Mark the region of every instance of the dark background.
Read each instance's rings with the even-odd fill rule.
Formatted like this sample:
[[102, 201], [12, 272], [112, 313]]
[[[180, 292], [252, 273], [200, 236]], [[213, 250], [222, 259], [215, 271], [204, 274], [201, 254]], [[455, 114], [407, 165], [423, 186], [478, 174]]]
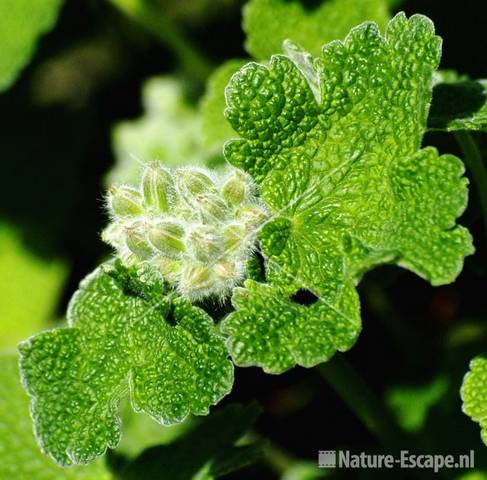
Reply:
[[[103, 177], [114, 161], [109, 134], [115, 122], [141, 115], [140, 90], [144, 80], [153, 75], [173, 72], [177, 66], [174, 56], [153, 37], [104, 2], [69, 0], [65, 5], [55, 29], [41, 41], [34, 59], [14, 87], [0, 96], [0, 132], [3, 157], [0, 196], [0, 216], [21, 229], [23, 241], [40, 255], [66, 258], [73, 268], [58, 310], [61, 316], [80, 279], [93, 269], [109, 251], [98, 237], [107, 220], [103, 208]], [[450, 381], [447, 394], [431, 411], [421, 436], [434, 451], [441, 453], [465, 452], [475, 448], [477, 465], [487, 467], [487, 456], [480, 440], [478, 426], [463, 415], [458, 391], [470, 358], [487, 350], [484, 324], [487, 316], [486, 243], [482, 218], [475, 192], [472, 187], [469, 206], [461, 221], [470, 228], [474, 236], [477, 253], [467, 259], [464, 271], [453, 285], [434, 288], [414, 275], [397, 268], [383, 267], [367, 275], [360, 287], [363, 310], [363, 331], [356, 346], [345, 356], [380, 396], [393, 385], [423, 385], [442, 371]], [[265, 410], [257, 425], [257, 431], [293, 455], [314, 460], [319, 449], [349, 448], [358, 451], [380, 449], [380, 445], [316, 371], [299, 368], [277, 377], [264, 374], [256, 368], [237, 369], [234, 389], [227, 401], [259, 401]], [[403, 2], [401, 7], [407, 14], [424, 13], [435, 22], [438, 34], [444, 38], [442, 68], [451, 68], [475, 78], [487, 77], [486, 46], [487, 2], [470, 0], [458, 2], [416, 0]], [[220, 14], [200, 21], [185, 22], [181, 27], [215, 65], [228, 58], [247, 56], [242, 46], [244, 38], [240, 25], [240, 4], [236, 2]], [[72, 91], [57, 91], [55, 85], [41, 85], [39, 74], [45, 63], [101, 38], [102, 50], [76, 64]], [[449, 340], [453, 331], [466, 323], [478, 325], [481, 333], [471, 340], [453, 348]], [[424, 144], [434, 144], [441, 152], [460, 153], [451, 134], [427, 134]], [[256, 465], [228, 478], [275, 478], [264, 465]], [[197, 99], [199, 90], [194, 84], [190, 90], [193, 98]], [[407, 478], [405, 471], [397, 476]], [[479, 135], [480, 144], [487, 144]]]

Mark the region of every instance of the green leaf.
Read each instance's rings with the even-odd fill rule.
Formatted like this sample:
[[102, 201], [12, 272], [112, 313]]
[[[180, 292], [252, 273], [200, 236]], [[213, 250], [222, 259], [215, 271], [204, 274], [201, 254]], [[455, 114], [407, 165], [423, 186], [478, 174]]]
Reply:
[[487, 131], [487, 80], [480, 80], [474, 81], [463, 78], [458, 78], [435, 85], [433, 92], [433, 97], [431, 109], [428, 121], [428, 126], [430, 130], [455, 131], [460, 130]]
[[208, 80], [206, 90], [200, 104], [200, 110], [202, 121], [202, 131], [205, 145], [211, 149], [221, 148], [224, 142], [236, 136], [235, 132], [225, 118], [223, 113], [225, 106], [224, 90], [232, 75], [240, 69], [247, 61], [240, 59], [232, 59], [219, 66]]
[[51, 29], [56, 21], [59, 10], [62, 4], [62, 0], [45, 0], [33, 2], [29, 0], [16, 0], [8, 2], [3, 2], [0, 6], [0, 39], [2, 47], [0, 54], [0, 92], [6, 90], [14, 81], [33, 55], [39, 37]]
[[185, 435], [169, 445], [158, 446], [148, 449], [127, 466], [122, 473], [122, 480], [147, 480], [156, 478], [164, 471], [164, 478], [168, 480], [187, 480], [193, 478], [217, 478], [249, 464], [261, 453], [259, 445], [234, 446], [235, 442], [252, 426], [260, 412], [260, 408], [255, 404], [244, 406], [236, 404], [230, 404], [207, 417]]
[[210, 407], [230, 391], [233, 381], [233, 368], [222, 340], [214, 329], [212, 320], [204, 311], [192, 306], [186, 300], [166, 296], [160, 283], [145, 274], [141, 281], [132, 272], [116, 271], [110, 274], [100, 267], [82, 282], [80, 288], [71, 301], [68, 311], [68, 328], [56, 329], [36, 336], [20, 345], [21, 367], [25, 385], [33, 398], [31, 407], [37, 435], [45, 451], [60, 464], [86, 463], [110, 448], [116, 447], [120, 438], [119, 402], [128, 392], [134, 409], [146, 413], [160, 423], [169, 424], [180, 422], [189, 414], [206, 415]]
[[299, 44], [305, 49], [314, 55], [318, 55], [323, 44], [346, 35], [350, 29], [361, 22], [368, 20], [376, 21], [381, 27], [386, 25], [390, 16], [388, 10], [388, 0], [331, 0], [322, 2], [319, 6], [313, 9], [307, 9], [300, 0], [251, 0], [244, 9], [243, 27], [247, 35], [245, 46], [247, 51], [257, 60], [265, 60], [273, 54], [282, 52], [282, 45], [284, 40], [289, 39]]
[[17, 356], [13, 354], [0, 354], [0, 478], [8, 480], [108, 480], [112, 478], [102, 462], [98, 461], [88, 466], [77, 466], [68, 470], [60, 468], [49, 458], [42, 454], [32, 431], [32, 425], [29, 413], [29, 398], [21, 386]]
[[461, 389], [461, 396], [463, 403], [463, 412], [480, 425], [481, 429], [481, 438], [487, 446], [487, 356], [479, 356], [470, 361], [469, 372], [465, 375]]
[[[226, 91], [228, 120], [242, 138], [226, 143], [225, 154], [230, 163], [248, 172], [260, 186], [261, 197], [273, 215], [259, 234], [270, 286], [248, 282], [234, 301], [237, 311], [228, 316], [222, 330], [231, 336], [227, 343], [237, 364], [262, 366], [266, 371], [278, 373], [296, 364], [311, 366], [328, 358], [335, 351], [350, 348], [360, 329], [359, 305], [355, 287], [364, 272], [382, 263], [393, 263], [409, 269], [435, 285], [452, 282], [461, 270], [464, 256], [473, 253], [471, 236], [466, 229], [455, 224], [455, 220], [465, 209], [468, 191], [462, 161], [451, 155], [441, 155], [432, 147], [421, 149], [431, 97], [431, 79], [440, 58], [441, 39], [434, 35], [434, 26], [425, 16], [399, 14], [389, 23], [385, 36], [381, 36], [375, 24], [367, 22], [353, 29], [343, 42], [336, 41], [324, 46], [322, 56], [315, 59], [288, 43], [288, 55], [273, 56], [268, 66], [251, 62], [234, 75]], [[306, 317], [305, 310], [312, 314], [304, 321], [299, 313], [286, 313], [299, 291], [314, 295], [316, 303], [294, 308]]]
[[[19, 232], [10, 225], [0, 223], [0, 298], [9, 300], [0, 302], [0, 349], [14, 348], [19, 341], [45, 328], [52, 319], [67, 272], [66, 265], [59, 260], [43, 259], [27, 249], [22, 243], [22, 239]], [[29, 293], [27, 302], [26, 297], [27, 290]]]

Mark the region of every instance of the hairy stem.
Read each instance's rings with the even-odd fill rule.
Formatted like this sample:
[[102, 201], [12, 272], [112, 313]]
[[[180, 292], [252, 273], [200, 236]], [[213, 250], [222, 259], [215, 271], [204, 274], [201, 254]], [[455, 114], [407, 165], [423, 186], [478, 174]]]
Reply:
[[207, 59], [188, 39], [176, 24], [156, 9], [147, 4], [145, 0], [108, 0], [114, 5], [132, 19], [143, 26], [147, 30], [154, 34], [160, 41], [172, 50], [177, 57], [183, 69], [193, 77], [203, 84], [211, 72], [212, 68], [210, 63]]
[[409, 444], [406, 434], [400, 430], [388, 409], [374, 393], [363, 379], [347, 361], [343, 355], [337, 353], [331, 360], [316, 367], [320, 373], [373, 435], [377, 437], [382, 444], [390, 450], [399, 450]]
[[458, 131], [453, 133], [462, 151], [465, 163], [473, 178], [477, 191], [483, 215], [485, 232], [487, 237], [487, 171], [482, 159], [482, 156], [475, 140], [469, 132], [465, 131]]

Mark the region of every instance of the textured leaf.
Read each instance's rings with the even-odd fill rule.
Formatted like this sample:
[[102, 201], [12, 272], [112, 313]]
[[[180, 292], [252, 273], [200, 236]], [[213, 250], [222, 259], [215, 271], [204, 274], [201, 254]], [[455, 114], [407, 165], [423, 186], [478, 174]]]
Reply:
[[433, 92], [433, 99], [428, 124], [429, 130], [442, 130], [451, 131], [462, 130], [487, 131], [487, 80], [480, 80], [474, 81], [463, 78], [460, 78], [435, 85]]
[[160, 472], [164, 472], [164, 478], [168, 480], [185, 480], [195, 478], [216, 478], [240, 468], [255, 460], [257, 455], [260, 451], [257, 445], [234, 447], [235, 442], [252, 426], [260, 412], [260, 408], [255, 404], [251, 404], [245, 407], [237, 404], [231, 404], [203, 419], [201, 423], [171, 444], [154, 447], [147, 450], [129, 464], [122, 474], [123, 480], [151, 480], [157, 478]]
[[60, 464], [85, 463], [102, 454], [107, 447], [113, 448], [118, 444], [120, 436], [119, 401], [129, 392], [134, 410], [144, 412], [163, 424], [178, 423], [189, 414], [204, 415], [208, 413], [209, 406], [219, 401], [231, 388], [233, 380], [233, 368], [222, 340], [214, 331], [212, 321], [206, 313], [180, 298], [167, 298], [160, 284], [147, 278], [138, 285], [129, 278], [115, 277], [99, 269], [84, 280], [71, 301], [68, 312], [68, 328], [57, 329], [38, 335], [20, 345], [22, 374], [28, 390], [32, 397], [32, 409], [36, 432], [46, 452]]
[[224, 142], [236, 136], [235, 132], [225, 118], [223, 113], [225, 106], [224, 90], [232, 75], [240, 69], [247, 61], [239, 59], [233, 59], [226, 62], [216, 69], [208, 80], [205, 94], [200, 104], [200, 109], [202, 120], [202, 132], [206, 146], [211, 149], [221, 148]]
[[[5, 300], [0, 303], [0, 348], [4, 349], [9, 348], [13, 349], [19, 341], [45, 328], [52, 318], [67, 272], [66, 266], [59, 260], [46, 260], [39, 257], [25, 247], [19, 234], [13, 227], [5, 224], [0, 224], [0, 298]], [[25, 294], [29, 292], [27, 300]]]
[[469, 371], [465, 376], [461, 390], [461, 395], [463, 403], [463, 412], [480, 425], [481, 429], [481, 438], [487, 446], [487, 356], [478, 356], [471, 361]]
[[321, 2], [316, 8], [307, 10], [301, 0], [251, 0], [244, 9], [244, 16], [243, 27], [247, 35], [245, 47], [250, 54], [257, 60], [266, 59], [274, 54], [282, 52], [282, 44], [284, 40], [289, 39], [299, 44], [306, 50], [315, 55], [319, 54], [323, 44], [346, 35], [351, 28], [360, 23], [367, 20], [375, 21], [381, 26], [385, 26], [389, 18], [388, 0], [330, 0]]
[[7, 480], [108, 480], [112, 477], [105, 468], [102, 462], [98, 461], [88, 466], [77, 466], [70, 469], [64, 469], [58, 466], [48, 457], [42, 454], [32, 431], [32, 424], [29, 412], [29, 398], [21, 386], [17, 356], [13, 354], [0, 354], [0, 478]]
[[[431, 79], [439, 61], [441, 40], [435, 35], [432, 23], [425, 17], [417, 15], [408, 19], [400, 13], [389, 23], [385, 36], [381, 37], [375, 24], [367, 22], [352, 30], [343, 42], [335, 41], [325, 46], [321, 57], [313, 58], [288, 43], [288, 56], [272, 56], [269, 67], [251, 62], [234, 75], [226, 91], [228, 120], [242, 138], [226, 144], [225, 155], [230, 163], [249, 172], [260, 186], [261, 196], [273, 215], [260, 233], [260, 244], [267, 262], [267, 278], [273, 287], [247, 282], [245, 292], [239, 291], [235, 305], [238, 309], [223, 323], [223, 331], [230, 334], [229, 347], [237, 364], [254, 364], [276, 373], [291, 367], [293, 362], [309, 367], [329, 357], [334, 349], [343, 350], [350, 347], [360, 328], [359, 306], [355, 287], [364, 272], [381, 263], [395, 263], [411, 270], [435, 285], [452, 282], [461, 270], [464, 256], [473, 252], [470, 233], [454, 223], [467, 204], [467, 187], [462, 161], [451, 155], [440, 156], [434, 148], [420, 149], [431, 98]], [[300, 290], [311, 292], [319, 301], [305, 308], [315, 313], [305, 321], [286, 313], [293, 294]], [[325, 342], [332, 343], [328, 350], [323, 347]], [[272, 302], [271, 287], [277, 294]]]
[[51, 29], [55, 22], [63, 0], [45, 0], [33, 2], [29, 0], [16, 0], [14, 1], [3, 1], [0, 5], [0, 38], [2, 47], [0, 53], [0, 92], [6, 89], [14, 82], [20, 71], [27, 63], [33, 54], [37, 41], [41, 35]]

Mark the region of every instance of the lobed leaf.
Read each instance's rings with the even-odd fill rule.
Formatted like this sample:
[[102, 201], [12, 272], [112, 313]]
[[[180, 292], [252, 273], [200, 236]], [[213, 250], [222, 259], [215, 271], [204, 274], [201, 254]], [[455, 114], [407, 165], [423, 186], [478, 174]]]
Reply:
[[68, 328], [56, 329], [33, 337], [20, 345], [22, 376], [32, 399], [31, 407], [37, 436], [44, 451], [54, 458], [59, 464], [86, 463], [119, 443], [120, 434], [119, 402], [128, 392], [134, 409], [146, 413], [161, 424], [178, 423], [189, 414], [206, 415], [210, 407], [230, 391], [233, 380], [233, 369], [222, 339], [214, 330], [211, 318], [204, 312], [181, 298], [166, 296], [160, 284], [147, 277], [142, 282], [116, 272], [111, 274], [100, 267], [82, 282], [68, 309]]
[[[353, 29], [344, 41], [334, 41], [324, 46], [321, 57], [315, 58], [288, 42], [286, 55], [273, 55], [268, 66], [250, 62], [233, 76], [226, 90], [228, 120], [241, 138], [226, 143], [225, 156], [231, 164], [248, 172], [259, 185], [262, 198], [273, 215], [258, 235], [267, 266], [267, 279], [273, 287], [246, 283], [246, 292], [238, 291], [237, 308], [223, 323], [223, 331], [231, 336], [228, 343], [236, 364], [258, 365], [275, 374], [297, 364], [311, 366], [329, 357], [335, 350], [349, 349], [360, 330], [360, 314], [355, 286], [366, 271], [379, 264], [394, 263], [409, 269], [435, 285], [452, 282], [461, 270], [464, 256], [473, 253], [472, 240], [468, 230], [454, 223], [467, 204], [467, 183], [462, 162], [452, 155], [441, 155], [432, 147], [421, 149], [432, 93], [432, 77], [441, 56], [441, 39], [435, 35], [432, 21], [418, 14], [409, 19], [402, 13], [391, 20], [383, 37], [375, 23], [367, 22]], [[307, 321], [283, 319], [291, 295], [303, 289], [313, 294], [318, 301]], [[317, 347], [326, 340], [316, 332], [333, 332], [329, 325], [337, 325], [337, 333], [330, 333], [329, 350]], [[284, 339], [295, 345], [292, 352]], [[259, 296], [267, 301], [254, 304]]]

